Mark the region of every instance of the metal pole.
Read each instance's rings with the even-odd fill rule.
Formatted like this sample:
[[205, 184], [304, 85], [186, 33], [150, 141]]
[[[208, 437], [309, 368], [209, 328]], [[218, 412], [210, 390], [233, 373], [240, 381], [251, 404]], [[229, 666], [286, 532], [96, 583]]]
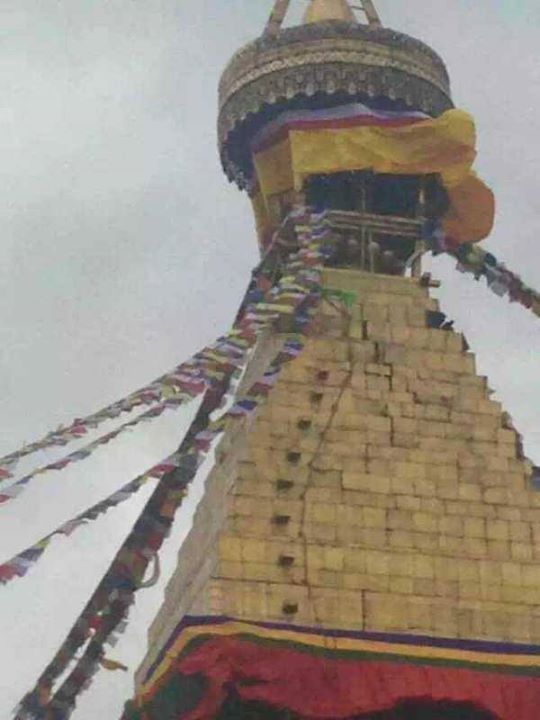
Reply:
[[[415, 250], [411, 259], [411, 277], [416, 278], [420, 278], [422, 274], [422, 255], [425, 251], [423, 240], [417, 240], [415, 244]], [[425, 176], [420, 176], [420, 182], [419, 194], [418, 196], [417, 217], [423, 224], [426, 214], [426, 180]]]
[[416, 278], [420, 278], [422, 274], [422, 255], [425, 251], [425, 249], [422, 242], [417, 242], [415, 245], [415, 253], [414, 253], [411, 265], [411, 277]]

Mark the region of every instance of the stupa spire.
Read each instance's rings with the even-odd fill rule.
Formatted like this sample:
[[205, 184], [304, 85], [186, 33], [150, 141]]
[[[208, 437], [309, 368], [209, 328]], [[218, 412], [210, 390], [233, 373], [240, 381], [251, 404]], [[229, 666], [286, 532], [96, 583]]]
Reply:
[[311, 0], [310, 4], [305, 14], [304, 19], [304, 23], [313, 23], [328, 20], [339, 20], [351, 22], [357, 22], [356, 18], [352, 9], [347, 0]]
[[[354, 10], [359, 10], [363, 12], [369, 25], [380, 27], [381, 23], [378, 13], [372, 0], [357, 0], [358, 4], [354, 6], [350, 5], [349, 0], [310, 0], [310, 3], [304, 15], [303, 22], [309, 24], [331, 20], [339, 20], [347, 22], [358, 23]], [[290, 0], [275, 0], [272, 12], [265, 29], [265, 35], [275, 35], [280, 31], [290, 5]]]

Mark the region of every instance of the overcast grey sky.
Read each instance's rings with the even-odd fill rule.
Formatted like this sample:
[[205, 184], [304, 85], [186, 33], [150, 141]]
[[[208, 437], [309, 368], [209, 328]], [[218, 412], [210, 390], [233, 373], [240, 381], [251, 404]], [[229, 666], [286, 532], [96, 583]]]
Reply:
[[[0, 456], [62, 423], [112, 402], [167, 370], [228, 328], [257, 255], [249, 202], [222, 178], [215, 147], [216, 87], [221, 70], [234, 49], [260, 32], [273, 2], [263, 0], [0, 0], [0, 164], [2, 235], [0, 250]], [[425, 40], [443, 55], [451, 74], [456, 104], [474, 113], [479, 131], [479, 170], [496, 191], [498, 206], [496, 230], [485, 244], [535, 287], [540, 289], [538, 176], [540, 171], [540, 66], [538, 55], [540, 8], [536, 0], [377, 0], [385, 24]], [[53, 654], [98, 581], [149, 492], [67, 538], [58, 539], [28, 576], [0, 590], [0, 718], [5, 718]], [[435, 275], [443, 280], [442, 307], [466, 333], [479, 365], [523, 433], [530, 457], [540, 463], [540, 320], [454, 271], [452, 261], [442, 258], [432, 263]], [[7, 559], [79, 511], [113, 491], [175, 448], [190, 412], [182, 411], [165, 417], [119, 441], [73, 469], [43, 476], [19, 499], [0, 510], [0, 562]], [[164, 584], [139, 596], [127, 634], [110, 655], [130, 665], [130, 675], [103, 673], [81, 698], [73, 720], [115, 719], [132, 688], [131, 676], [144, 652], [146, 629], [161, 600]], [[196, 497], [195, 491], [166, 546], [163, 581], [169, 573]], [[293, 0], [295, 18], [307, 1]]]

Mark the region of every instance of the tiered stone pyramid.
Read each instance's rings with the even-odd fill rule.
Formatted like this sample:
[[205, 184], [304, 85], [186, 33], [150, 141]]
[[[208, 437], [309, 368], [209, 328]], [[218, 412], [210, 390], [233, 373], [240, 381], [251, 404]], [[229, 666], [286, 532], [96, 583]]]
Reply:
[[[393, 631], [457, 638], [540, 642], [540, 495], [530, 489], [531, 464], [522, 457], [520, 440], [499, 403], [493, 400], [485, 378], [476, 375], [474, 358], [462, 336], [451, 329], [430, 328], [439, 306], [418, 279], [367, 274], [356, 270], [325, 270], [324, 287], [355, 293], [356, 301], [349, 313], [342, 305], [323, 302], [305, 352], [287, 367], [252, 426], [235, 425], [222, 441], [191, 531], [180, 552], [177, 568], [167, 589], [165, 602], [150, 631], [150, 650], [140, 672], [148, 667], [182, 615], [227, 615], [242, 619], [287, 622], [315, 627]], [[247, 385], [259, 375], [278, 347], [280, 338], [274, 334], [261, 343], [247, 373]]]

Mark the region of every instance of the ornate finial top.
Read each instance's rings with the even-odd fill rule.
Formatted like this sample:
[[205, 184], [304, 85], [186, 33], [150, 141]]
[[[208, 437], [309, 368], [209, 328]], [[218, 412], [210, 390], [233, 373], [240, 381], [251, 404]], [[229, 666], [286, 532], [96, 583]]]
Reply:
[[[357, 18], [348, 0], [311, 0], [304, 16], [303, 24], [311, 24], [332, 20], [358, 24]], [[264, 36], [276, 36], [280, 31], [290, 4], [290, 0], [275, 0], [272, 12], [265, 29]], [[382, 27], [379, 16], [372, 0], [356, 0], [361, 4], [354, 9], [362, 10], [367, 20], [369, 26]]]

